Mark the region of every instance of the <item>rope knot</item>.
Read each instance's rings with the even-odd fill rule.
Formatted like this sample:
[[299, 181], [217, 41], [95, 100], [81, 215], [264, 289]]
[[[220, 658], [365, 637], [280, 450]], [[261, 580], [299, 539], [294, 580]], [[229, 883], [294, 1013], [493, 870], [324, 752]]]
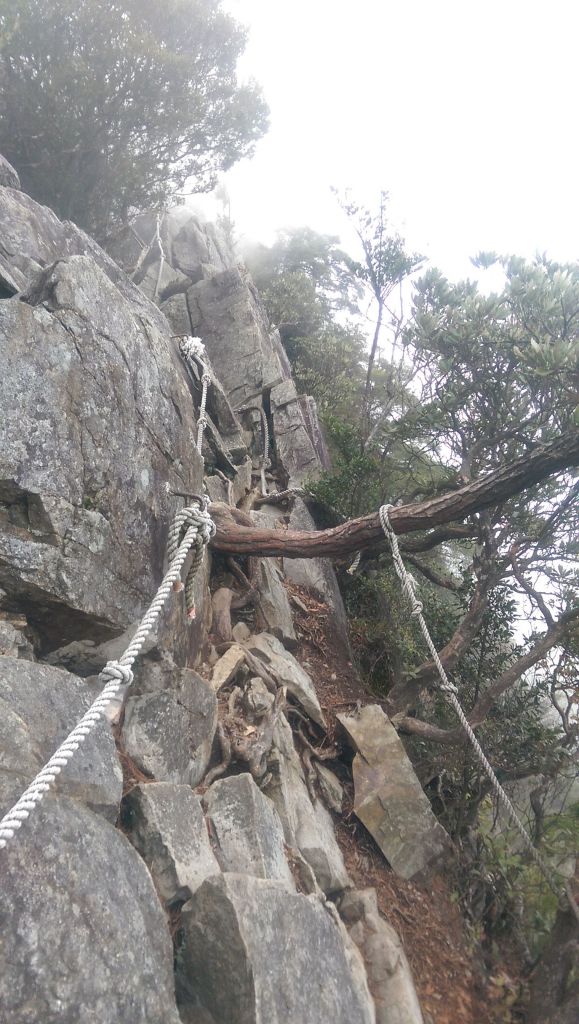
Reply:
[[125, 686], [129, 686], [132, 684], [134, 677], [133, 673], [129, 666], [121, 664], [118, 660], [108, 661], [100, 674], [107, 683], [114, 680]]

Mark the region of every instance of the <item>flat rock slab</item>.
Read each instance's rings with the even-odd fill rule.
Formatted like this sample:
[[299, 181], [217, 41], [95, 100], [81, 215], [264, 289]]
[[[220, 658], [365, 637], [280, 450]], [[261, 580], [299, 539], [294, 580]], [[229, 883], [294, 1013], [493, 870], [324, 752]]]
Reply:
[[211, 786], [205, 797], [208, 816], [219, 862], [224, 871], [280, 880], [291, 890], [295, 889], [289, 866], [285, 858], [283, 829], [278, 815], [272, 803], [259, 789], [250, 774], [246, 773], [217, 781]]
[[166, 919], [147, 868], [123, 834], [76, 802], [63, 797], [47, 797], [0, 855], [3, 896], [0, 906], [0, 1001], [3, 1024], [77, 1024], [81, 1021], [111, 1024], [179, 1024], [174, 995], [172, 945]]
[[213, 669], [211, 685], [216, 694], [221, 688], [229, 683], [234, 677], [245, 660], [245, 653], [242, 647], [234, 643], [216, 663]]
[[341, 1024], [374, 1024], [374, 1008], [361, 972], [356, 971], [347, 937], [332, 913], [317, 898], [288, 893], [281, 883], [237, 874], [227, 874], [206, 881], [182, 911], [183, 934], [182, 967], [192, 998], [196, 997], [208, 1008], [217, 1024]]
[[[0, 657], [0, 812], [5, 813], [84, 715], [95, 697], [85, 681], [63, 670], [13, 657]], [[122, 773], [109, 723], [101, 719], [57, 778], [56, 791], [76, 798], [114, 822], [117, 816], [122, 793]]]
[[337, 714], [338, 718], [357, 753], [352, 765], [355, 791], [354, 811], [376, 841], [395, 872], [406, 879], [429, 874], [450, 850], [450, 839], [436, 819], [396, 730], [379, 705], [366, 705], [355, 715]]
[[125, 800], [129, 815], [132, 842], [147, 864], [159, 894], [166, 904], [189, 899], [205, 879], [220, 872], [220, 867], [213, 853], [200, 800], [188, 786], [161, 782], [139, 785], [133, 788]]
[[262, 633], [250, 638], [246, 645], [248, 650], [263, 662], [265, 668], [276, 680], [280, 686], [285, 686], [290, 694], [295, 698], [311, 718], [318, 724], [325, 728], [325, 721], [312, 680], [294, 657], [288, 652], [277, 638], [267, 633]]

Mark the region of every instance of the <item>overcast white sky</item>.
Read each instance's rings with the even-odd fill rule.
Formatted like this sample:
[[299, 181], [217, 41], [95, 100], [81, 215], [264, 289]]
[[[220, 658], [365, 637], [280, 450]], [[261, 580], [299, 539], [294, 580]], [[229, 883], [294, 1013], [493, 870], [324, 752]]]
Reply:
[[226, 175], [234, 220], [241, 235], [269, 241], [278, 226], [307, 224], [318, 230], [345, 235], [344, 222], [328, 186], [351, 187], [355, 195], [371, 205], [381, 187], [390, 191], [393, 220], [411, 244], [454, 278], [470, 271], [468, 257], [483, 248], [526, 255], [545, 250], [556, 259], [576, 259], [579, 255], [577, 88], [579, 8], [575, 0], [398, 0], [225, 0], [225, 7], [249, 28], [249, 43], [240, 71], [260, 81], [271, 109], [271, 129], [251, 161], [245, 161]]

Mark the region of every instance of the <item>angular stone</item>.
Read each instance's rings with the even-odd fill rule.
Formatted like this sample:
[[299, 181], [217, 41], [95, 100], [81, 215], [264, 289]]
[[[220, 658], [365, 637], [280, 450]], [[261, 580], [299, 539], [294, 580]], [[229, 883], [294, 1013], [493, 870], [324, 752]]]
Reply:
[[245, 773], [217, 781], [211, 786], [205, 797], [207, 812], [216, 846], [216, 854], [223, 871], [246, 874], [261, 878], [276, 879], [283, 882], [290, 891], [295, 889], [292, 877], [284, 852], [284, 837], [281, 822], [271, 801], [259, 789], [250, 774]]
[[32, 645], [20, 628], [11, 622], [9, 618], [0, 618], [0, 656], [8, 656], [35, 661]]
[[[321, 558], [299, 559], [284, 559], [284, 572], [287, 577], [299, 585], [312, 590], [329, 608], [334, 640], [349, 660], [352, 660], [348, 640], [348, 621], [333, 567], [330, 560]], [[294, 502], [289, 519], [289, 529], [293, 530], [316, 531], [316, 525], [302, 498], [297, 497]]]
[[0, 155], [0, 186], [7, 187], [18, 190], [20, 189], [20, 182], [19, 177], [16, 171], [6, 158]]
[[326, 803], [329, 808], [339, 814], [342, 813], [343, 797], [343, 788], [335, 774], [322, 763], [315, 761], [315, 767], [318, 778], [319, 788]]
[[395, 872], [407, 880], [418, 875], [427, 876], [450, 851], [450, 840], [442, 826], [438, 823], [396, 731], [379, 705], [366, 705], [355, 715], [337, 714], [338, 719], [348, 735], [357, 753], [353, 762], [353, 773], [355, 792], [354, 811], [377, 842]]
[[135, 786], [128, 795], [125, 802], [130, 814], [130, 839], [145, 861], [151, 873], [157, 891], [166, 904], [189, 899], [205, 879], [220, 872], [220, 868], [212, 850], [199, 797], [194, 794], [189, 786], [162, 782]]
[[187, 733], [189, 741], [191, 757], [187, 782], [192, 787], [197, 786], [205, 776], [211, 757], [213, 742], [216, 730], [218, 717], [218, 709], [216, 696], [210, 684], [193, 670], [182, 670], [177, 691], [179, 701], [188, 713], [188, 726]]
[[211, 681], [211, 685], [215, 693], [232, 680], [245, 660], [245, 653], [242, 647], [234, 643], [217, 662], [214, 666]]
[[240, 644], [248, 640], [251, 635], [251, 631], [247, 625], [243, 622], [238, 622], [233, 626], [232, 631], [233, 639]]
[[325, 721], [312, 680], [292, 655], [287, 651], [279, 640], [268, 633], [262, 633], [252, 637], [247, 643], [247, 648], [263, 662], [268, 672], [273, 675], [280, 686], [285, 686], [291, 695], [297, 700], [313, 721], [324, 727]]
[[409, 964], [400, 939], [390, 924], [380, 916], [375, 889], [349, 891], [339, 901], [339, 911], [351, 937], [361, 952], [365, 964], [369, 986], [376, 1008], [376, 1024], [423, 1024], [423, 1019]]
[[145, 865], [123, 834], [76, 802], [62, 797], [46, 797], [1, 853], [3, 898], [0, 904], [0, 1001], [3, 1024], [72, 1024], [92, 1020], [101, 1024], [180, 1024], [174, 1000], [172, 944], [165, 916]]
[[[2, 657], [0, 661], [0, 799], [3, 813], [18, 799], [22, 792], [83, 716], [92, 702], [93, 696], [85, 681], [59, 669], [11, 657]], [[59, 775], [55, 785], [55, 791], [78, 799], [113, 822], [117, 819], [122, 792], [122, 773], [108, 721], [100, 720]]]
[[[259, 597], [256, 611], [258, 628], [268, 631], [282, 641], [287, 648], [294, 648], [298, 645], [293, 622], [293, 617], [287, 593], [283, 585], [283, 574], [272, 558], [251, 558], [250, 563], [250, 576], [258, 591]], [[251, 512], [251, 519], [259, 526], [267, 527], [267, 517], [258, 512]]]
[[352, 970], [352, 958], [342, 931], [333, 914], [317, 898], [288, 893], [279, 882], [232, 874], [226, 874], [206, 881], [182, 911], [183, 934], [182, 971], [192, 997], [197, 997], [213, 1016], [216, 1024], [322, 1024], [372, 1024], [375, 1020], [373, 1004], [361, 974]]
[[275, 805], [283, 825], [286, 842], [289, 847], [298, 849], [313, 871], [320, 888], [329, 895], [342, 891], [352, 885], [347, 873], [341, 852], [336, 840], [331, 817], [321, 802], [312, 803], [304, 777], [300, 761], [294, 746], [291, 728], [285, 719], [278, 719], [274, 734], [274, 745], [268, 763], [272, 777], [266, 788], [267, 794]]
[[191, 755], [189, 735], [189, 716], [187, 710], [179, 701], [176, 695], [171, 690], [129, 698], [126, 703], [123, 730], [123, 742], [126, 752], [142, 771], [156, 780], [177, 783], [188, 783]]
[[[199, 491], [202, 465], [189, 440], [195, 434], [195, 412], [176, 345], [123, 294], [89, 256], [75, 256], [59, 260], [32, 284], [26, 301], [7, 300], [0, 303], [0, 347], [3, 353], [0, 400], [0, 583], [13, 603], [25, 606], [27, 617], [49, 651], [77, 639], [101, 640], [113, 637], [139, 618], [162, 578], [166, 534], [178, 502], [169, 492], [174, 490]], [[0, 216], [5, 192], [13, 197], [21, 194], [0, 189]], [[49, 230], [43, 212], [39, 230]], [[56, 232], [63, 226], [47, 218]]]

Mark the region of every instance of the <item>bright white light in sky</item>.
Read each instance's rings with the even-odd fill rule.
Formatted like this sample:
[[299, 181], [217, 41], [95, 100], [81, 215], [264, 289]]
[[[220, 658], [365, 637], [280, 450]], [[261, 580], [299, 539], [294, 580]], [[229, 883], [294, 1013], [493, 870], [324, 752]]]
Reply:
[[392, 220], [410, 244], [453, 277], [474, 272], [468, 258], [481, 249], [531, 256], [539, 249], [560, 260], [578, 258], [579, 218], [577, 200], [577, 72], [578, 6], [570, 0], [484, 0], [290, 0], [226, 0], [225, 7], [249, 29], [249, 42], [240, 73], [260, 81], [271, 109], [271, 131], [259, 144], [254, 159], [237, 165], [226, 176], [234, 222], [242, 236], [270, 241], [277, 226], [305, 224], [347, 238], [347, 228], [328, 186], [351, 187], [355, 197], [373, 206], [380, 188], [390, 191]]

